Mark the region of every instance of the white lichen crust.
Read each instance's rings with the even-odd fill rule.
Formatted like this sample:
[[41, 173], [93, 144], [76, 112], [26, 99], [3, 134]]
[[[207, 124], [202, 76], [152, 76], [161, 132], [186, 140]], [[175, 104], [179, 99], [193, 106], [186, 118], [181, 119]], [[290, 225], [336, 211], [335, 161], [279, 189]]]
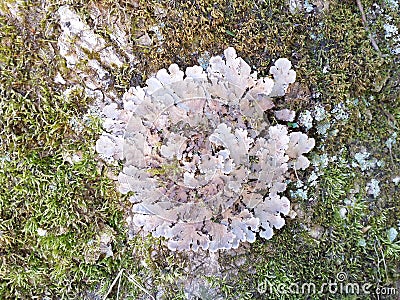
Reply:
[[105, 106], [103, 110], [105, 132], [97, 141], [96, 150], [106, 158], [121, 160], [124, 166], [118, 177], [119, 188], [122, 193], [132, 193], [130, 199], [133, 204], [132, 215], [128, 220], [138, 228], [157, 237], [166, 237], [170, 250], [189, 250], [208, 249], [213, 252], [222, 249], [237, 248], [241, 242], [254, 242], [257, 234], [266, 239], [273, 237], [273, 228], [280, 229], [285, 223], [283, 216], [290, 212], [290, 201], [282, 194], [286, 189], [286, 181], [291, 169], [306, 169], [310, 161], [303, 155], [313, 148], [315, 140], [300, 132], [289, 133], [285, 125], [270, 126], [264, 119], [264, 112], [274, 106], [272, 96], [283, 96], [289, 84], [294, 82], [295, 74], [288, 59], [279, 59], [277, 65], [270, 69], [275, 78], [258, 78], [247, 63], [236, 55], [234, 48], [227, 48], [223, 59], [219, 56], [211, 58], [206, 72], [199, 66], [189, 67], [184, 72], [175, 64], [159, 71], [154, 78], [147, 80], [145, 88], [133, 87], [123, 96], [123, 108], [113, 104]]

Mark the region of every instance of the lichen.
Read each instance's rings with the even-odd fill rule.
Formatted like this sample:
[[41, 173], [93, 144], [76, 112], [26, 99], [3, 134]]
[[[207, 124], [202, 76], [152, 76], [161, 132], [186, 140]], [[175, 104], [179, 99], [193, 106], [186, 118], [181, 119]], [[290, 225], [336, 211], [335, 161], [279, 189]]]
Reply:
[[376, 179], [372, 179], [371, 181], [367, 183], [366, 190], [367, 188], [367, 193], [371, 195], [375, 198], [377, 198], [379, 195], [381, 190], [379, 184], [380, 186], [380, 181]]
[[120, 190], [124, 194], [132, 192], [133, 214], [128, 220], [138, 228], [157, 237], [165, 237], [170, 250], [211, 250], [237, 248], [241, 242], [255, 242], [257, 233], [267, 239], [273, 237], [273, 228], [280, 229], [285, 223], [283, 216], [290, 212], [290, 201], [282, 194], [286, 189], [286, 180], [292, 170], [306, 169], [310, 163], [304, 155], [314, 147], [314, 140], [301, 132], [290, 132], [285, 124], [271, 126], [264, 122], [263, 114], [274, 107], [273, 96], [283, 96], [289, 86], [296, 79], [289, 60], [281, 58], [270, 68], [274, 78], [258, 78], [247, 63], [236, 55], [234, 48], [227, 48], [224, 53], [225, 60], [219, 56], [211, 57], [206, 73], [201, 66], [188, 67], [183, 73], [176, 64], [157, 72], [156, 76], [147, 80], [147, 87], [133, 87], [124, 95], [122, 109], [115, 104], [103, 106], [103, 126], [105, 130], [96, 143], [96, 151], [104, 157], [124, 161], [124, 167], [118, 178]]

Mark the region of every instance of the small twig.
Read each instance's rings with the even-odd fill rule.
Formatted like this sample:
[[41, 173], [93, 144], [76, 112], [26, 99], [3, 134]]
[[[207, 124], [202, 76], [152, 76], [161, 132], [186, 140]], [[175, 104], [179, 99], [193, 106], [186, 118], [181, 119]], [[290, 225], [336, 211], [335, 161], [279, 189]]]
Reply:
[[117, 300], [119, 300], [119, 296], [120, 288], [121, 280], [122, 276], [119, 276], [118, 284], [117, 291]]
[[296, 168], [296, 166], [294, 162], [293, 164], [293, 168], [295, 175], [297, 179], [297, 181], [301, 181], [300, 180], [297, 173]]
[[148, 295], [149, 295], [152, 300], [155, 300], [155, 298], [151, 295], [149, 291], [148, 291], [137, 282], [137, 281], [132, 275], [128, 274], [129, 275], [125, 275], [128, 279], [129, 281], [135, 285], [142, 291]]
[[124, 270], [125, 269], [121, 269], [110, 286], [107, 292], [103, 298], [103, 300], [106, 300], [108, 296], [111, 292], [118, 279], [120, 278]]
[[363, 24], [365, 28], [365, 29], [368, 33], [370, 41], [374, 49], [381, 55], [382, 55], [377, 43], [373, 37], [369, 29], [369, 28], [365, 13], [362, 5], [361, 0], [356, 0], [357, 4], [358, 7], [361, 14]]

